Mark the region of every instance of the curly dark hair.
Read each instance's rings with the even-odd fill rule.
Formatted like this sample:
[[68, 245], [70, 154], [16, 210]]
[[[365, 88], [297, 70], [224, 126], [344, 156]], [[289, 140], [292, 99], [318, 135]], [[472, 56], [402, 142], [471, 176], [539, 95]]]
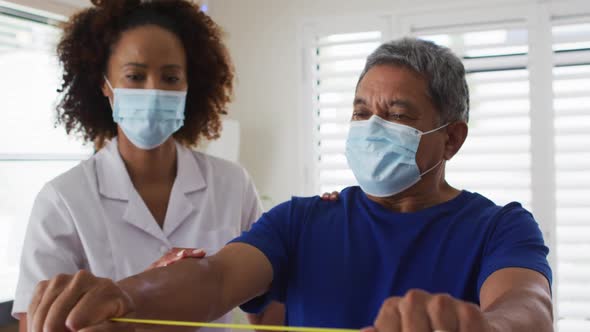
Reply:
[[212, 139], [218, 138], [221, 127], [220, 115], [225, 113], [225, 107], [232, 97], [234, 71], [227, 50], [222, 41], [222, 30], [197, 6], [186, 0], [91, 0], [95, 6], [81, 11], [70, 18], [64, 27], [64, 34], [57, 48], [58, 57], [63, 68], [63, 82], [58, 92], [64, 93], [57, 106], [58, 123], [64, 124], [68, 134], [73, 132], [81, 135], [86, 142], [93, 142], [98, 146], [102, 146], [104, 141], [117, 135], [117, 126], [113, 119], [108, 100], [101, 91], [111, 50], [123, 32], [144, 25], [156, 25], [172, 32], [181, 40], [186, 53], [188, 90], [186, 104], [184, 126], [174, 134], [174, 139], [187, 146], [196, 146], [201, 137]]

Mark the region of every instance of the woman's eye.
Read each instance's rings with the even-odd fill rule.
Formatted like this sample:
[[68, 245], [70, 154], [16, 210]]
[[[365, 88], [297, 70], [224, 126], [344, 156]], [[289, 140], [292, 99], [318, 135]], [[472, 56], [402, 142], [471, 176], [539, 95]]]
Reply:
[[167, 83], [176, 83], [180, 80], [179, 78], [174, 76], [169, 76], [171, 77], [166, 77], [165, 80]]
[[143, 75], [135, 74], [130, 74], [126, 76], [129, 80], [134, 81], [139, 81], [143, 79]]

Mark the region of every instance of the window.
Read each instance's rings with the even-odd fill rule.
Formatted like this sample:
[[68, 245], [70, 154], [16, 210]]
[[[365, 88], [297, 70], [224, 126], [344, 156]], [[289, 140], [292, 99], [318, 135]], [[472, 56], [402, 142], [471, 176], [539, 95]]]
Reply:
[[0, 107], [3, 116], [0, 127], [0, 302], [11, 300], [14, 295], [18, 273], [22, 244], [27, 223], [34, 199], [44, 183], [77, 164], [81, 159], [85, 159], [91, 152], [90, 147], [83, 147], [79, 142], [67, 137], [63, 128], [55, 126], [55, 107], [60, 75], [55, 55], [55, 48], [60, 32], [49, 19], [17, 11], [8, 8], [0, 7], [0, 72], [2, 73]]
[[359, 33], [329, 34], [316, 37], [313, 47], [313, 100], [315, 125], [316, 129], [314, 145], [316, 146], [314, 158], [317, 162], [317, 170], [316, 174], [318, 187], [321, 192], [327, 192], [338, 191], [347, 186], [354, 185], [356, 181], [352, 172], [348, 167], [344, 152], [345, 143], [348, 132], [350, 119], [352, 115], [352, 108], [355, 86], [362, 70], [367, 56], [381, 44], [381, 31], [364, 31]]
[[[471, 94], [471, 107], [468, 138], [460, 153], [447, 163], [447, 177], [451, 184], [478, 192], [501, 204], [516, 200], [533, 212], [542, 229], [551, 251], [549, 259], [553, 269], [556, 326], [560, 332], [590, 331], [590, 191], [590, 2], [568, 1], [530, 4], [505, 8], [490, 5], [488, 9], [455, 8], [446, 15], [413, 9], [388, 15], [391, 23], [377, 32], [366, 33], [366, 29], [358, 28], [358, 34], [352, 33], [350, 23], [345, 34], [331, 33], [345, 44], [351, 44], [355, 36], [364, 36], [356, 47], [342, 48], [336, 57], [328, 56], [325, 34], [314, 34], [314, 53], [312, 57], [313, 112], [317, 119], [310, 128], [314, 136], [313, 147], [315, 154], [310, 192], [338, 190], [356, 183], [343, 155], [354, 87], [366, 56], [387, 36], [402, 36], [411, 35], [450, 47], [464, 62]], [[331, 80], [335, 73], [328, 70], [332, 64], [344, 59], [356, 64], [353, 70], [337, 75], [338, 80]]]
[[569, 23], [556, 21], [552, 29], [554, 58], [553, 76], [555, 145], [557, 237], [558, 315], [560, 331], [590, 331], [590, 257], [590, 70], [590, 16], [582, 23]]
[[[481, 28], [477, 30], [451, 34], [439, 33], [417, 34], [422, 38], [452, 48], [463, 60], [467, 70], [471, 96], [470, 129], [469, 138], [459, 154], [447, 164], [448, 178], [452, 184], [479, 192], [502, 205], [517, 199], [530, 209], [531, 195], [530, 175], [531, 157], [530, 153], [529, 86], [527, 64], [528, 36], [525, 28], [485, 30]], [[312, 64], [314, 68], [313, 91], [315, 123], [315, 152], [317, 163], [316, 180], [318, 192], [338, 191], [347, 186], [356, 185], [356, 180], [348, 167], [344, 152], [351, 114], [355, 86], [367, 56], [380, 45], [383, 33], [379, 31], [316, 36]], [[481, 167], [482, 160], [485, 160], [485, 167]]]
[[468, 30], [464, 32], [417, 35], [420, 39], [425, 39], [450, 48], [462, 59], [466, 69], [471, 101], [468, 139], [458, 154], [446, 164], [447, 178], [450, 184], [483, 194], [498, 204], [506, 204], [517, 199], [530, 210], [531, 194], [531, 174], [529, 80], [527, 65], [528, 51], [528, 34], [524, 28], [486, 30], [479, 27], [479, 30]]

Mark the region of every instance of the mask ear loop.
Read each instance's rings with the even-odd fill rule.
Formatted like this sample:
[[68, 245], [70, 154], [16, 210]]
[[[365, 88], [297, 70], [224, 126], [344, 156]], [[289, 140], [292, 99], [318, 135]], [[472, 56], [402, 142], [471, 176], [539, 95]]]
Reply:
[[426, 132], [424, 132], [420, 135], [422, 136], [423, 135], [429, 134], [433, 132], [435, 132], [446, 127], [450, 125], [450, 121], [449, 123], [447, 123], [441, 126]]
[[[114, 98], [114, 93], [115, 93], [113, 88], [105, 74], [103, 77], [107, 85], [112, 92], [113, 94], [113, 100]], [[112, 110], [114, 110], [114, 103], [112, 99], [107, 97], [109, 99], [109, 103], [111, 107]]]
[[114, 94], [114, 90], [107, 77], [105, 76], [107, 75], [103, 75], [103, 79], [104, 78], [107, 85]]
[[[422, 177], [430, 172], [436, 168], [441, 165], [444, 159], [441, 159], [439, 162], [429, 169], [419, 175]], [[447, 123], [439, 127], [426, 132], [423, 132], [420, 136], [425, 135], [430, 133], [435, 132], [450, 125], [450, 123]]]
[[430, 172], [442, 164], [443, 160], [442, 158], [438, 163], [429, 169], [424, 172], [420, 174], [420, 177], [422, 177]]

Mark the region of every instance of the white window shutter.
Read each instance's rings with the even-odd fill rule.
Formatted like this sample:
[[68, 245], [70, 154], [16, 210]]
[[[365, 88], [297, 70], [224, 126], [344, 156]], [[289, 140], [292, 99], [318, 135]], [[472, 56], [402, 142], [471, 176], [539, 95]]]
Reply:
[[313, 80], [313, 111], [316, 119], [315, 128], [316, 159], [318, 164], [316, 177], [320, 192], [326, 192], [339, 191], [348, 186], [355, 185], [356, 181], [353, 174], [349, 168], [344, 154], [345, 148], [345, 143], [349, 128], [349, 122], [351, 118], [355, 87], [368, 55], [380, 45], [382, 36], [381, 31], [363, 31], [356, 33], [322, 35], [316, 36], [313, 48], [316, 52], [313, 56], [314, 75]]
[[[538, 68], [529, 68], [529, 62], [539, 63], [538, 59], [549, 56], [549, 38], [542, 40], [533, 34], [529, 37], [527, 20], [515, 20], [502, 24], [471, 23], [448, 27], [427, 26], [415, 28], [410, 24], [409, 34], [449, 47], [460, 57], [465, 65], [471, 94], [471, 108], [468, 139], [461, 150], [447, 165], [447, 178], [451, 185], [480, 193], [501, 205], [517, 200], [532, 212], [532, 199], [537, 204], [540, 196], [556, 206], [555, 219], [544, 231], [550, 233], [556, 231], [555, 243], [551, 249], [556, 255], [557, 264], [552, 267], [554, 271], [554, 302], [557, 308], [557, 326], [560, 332], [590, 332], [590, 81], [590, 18], [581, 12], [562, 16], [556, 12], [548, 15], [546, 21], [538, 20], [548, 29], [549, 15], [552, 21], [554, 61], [553, 76], [553, 111], [547, 120], [554, 122], [555, 165], [543, 175], [532, 165], [533, 155], [532, 146], [537, 146], [542, 139], [531, 134], [531, 120], [537, 119], [531, 107], [531, 98], [539, 98], [538, 93], [531, 94], [530, 90], [536, 87], [534, 80], [540, 79]], [[314, 112], [317, 116], [314, 125], [318, 186], [321, 191], [339, 190], [356, 183], [344, 156], [344, 147], [351, 111], [354, 88], [366, 56], [380, 43], [382, 37], [376, 32], [364, 32], [318, 36], [314, 40]], [[533, 181], [538, 181], [545, 176], [555, 180], [556, 190], [548, 195], [533, 194]], [[544, 46], [529, 54], [528, 46], [539, 42]]]
[[450, 184], [456, 187], [480, 193], [499, 204], [505, 204], [511, 201], [519, 201], [530, 210], [531, 196], [531, 154], [529, 84], [529, 77], [527, 68], [528, 48], [528, 38], [526, 29], [519, 28], [486, 30], [484, 26], [448, 34], [419, 35], [418, 37], [449, 47], [462, 59], [466, 68], [471, 100], [471, 105], [468, 137], [464, 145], [457, 155], [447, 163], [447, 178]]
[[555, 65], [553, 71], [555, 147], [557, 226], [557, 274], [558, 326], [560, 332], [590, 332], [590, 155], [590, 17], [586, 23], [562, 24], [555, 22], [553, 29], [553, 45]]

